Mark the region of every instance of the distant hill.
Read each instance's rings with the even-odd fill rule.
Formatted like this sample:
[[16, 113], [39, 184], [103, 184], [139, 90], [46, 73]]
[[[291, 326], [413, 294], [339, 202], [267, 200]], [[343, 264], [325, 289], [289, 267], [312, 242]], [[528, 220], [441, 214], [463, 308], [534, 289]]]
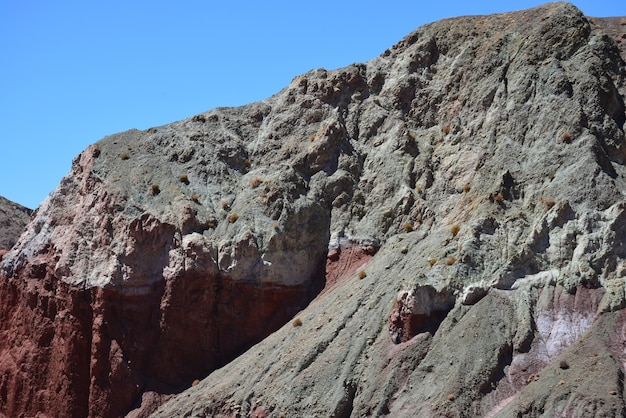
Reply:
[[29, 220], [30, 216], [33, 211], [31, 209], [24, 207], [1, 196], [0, 197], [0, 250], [5, 249], [10, 249], [17, 241]]

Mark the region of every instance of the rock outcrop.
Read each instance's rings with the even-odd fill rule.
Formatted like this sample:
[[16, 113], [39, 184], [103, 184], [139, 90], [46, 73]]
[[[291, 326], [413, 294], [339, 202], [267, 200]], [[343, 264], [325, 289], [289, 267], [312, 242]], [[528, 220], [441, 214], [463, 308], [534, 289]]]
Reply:
[[0, 257], [8, 251], [17, 241], [29, 221], [32, 210], [22, 206], [5, 198], [0, 195]]
[[621, 416], [626, 407], [623, 380], [626, 358], [624, 233], [626, 220], [625, 67], [614, 39], [568, 3], [554, 3], [522, 12], [445, 20], [421, 27], [374, 60], [333, 71], [315, 70], [295, 78], [289, 86], [269, 99], [238, 108], [219, 108], [170, 125], [106, 137], [77, 156], [70, 173], [37, 211], [18, 243], [1, 261], [0, 290], [0, 412], [10, 416], [145, 416], [159, 407], [154, 416], [514, 416], [518, 415]]

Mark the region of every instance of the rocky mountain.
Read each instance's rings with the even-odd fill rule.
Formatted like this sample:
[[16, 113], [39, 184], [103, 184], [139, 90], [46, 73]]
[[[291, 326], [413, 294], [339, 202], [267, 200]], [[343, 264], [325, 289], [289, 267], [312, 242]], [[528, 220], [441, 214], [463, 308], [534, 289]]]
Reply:
[[22, 206], [5, 198], [0, 195], [0, 255], [3, 254], [15, 244], [23, 231], [29, 220], [32, 210]]
[[296, 77], [289, 86], [269, 99], [238, 108], [219, 108], [167, 126], [116, 134], [91, 145], [74, 160], [71, 172], [44, 202], [0, 267], [0, 413], [10, 417], [223, 416], [622, 416], [626, 410], [623, 380], [626, 361], [626, 246], [625, 64], [612, 29], [624, 26], [612, 20], [588, 19], [570, 3], [552, 3], [529, 10], [498, 15], [453, 18], [423, 26], [375, 59], [334, 71], [316, 70]]

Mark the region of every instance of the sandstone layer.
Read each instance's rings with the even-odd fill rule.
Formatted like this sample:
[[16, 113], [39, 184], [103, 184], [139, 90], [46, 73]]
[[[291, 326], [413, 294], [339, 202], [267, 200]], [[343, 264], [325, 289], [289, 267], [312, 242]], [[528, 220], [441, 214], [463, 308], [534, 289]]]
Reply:
[[448, 19], [421, 27], [376, 59], [333, 71], [315, 70], [295, 78], [288, 87], [267, 100], [238, 108], [216, 109], [170, 125], [110, 136], [89, 147], [75, 159], [70, 173], [40, 207], [16, 245], [2, 260], [0, 277], [0, 412], [10, 416], [146, 416], [164, 402], [154, 416], [556, 416], [621, 416], [625, 410], [623, 378], [626, 359], [625, 293], [626, 237], [625, 65], [614, 38], [569, 3], [553, 3], [533, 9], [499, 15]]

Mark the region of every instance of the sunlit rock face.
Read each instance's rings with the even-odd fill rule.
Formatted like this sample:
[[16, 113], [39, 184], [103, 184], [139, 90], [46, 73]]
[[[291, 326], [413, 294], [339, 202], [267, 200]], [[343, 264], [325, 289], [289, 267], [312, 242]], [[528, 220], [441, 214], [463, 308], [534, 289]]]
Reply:
[[4, 255], [0, 269], [0, 415], [13, 416], [193, 416], [506, 416], [546, 414], [619, 416], [624, 408], [623, 382], [626, 236], [624, 66], [615, 37], [568, 3], [554, 3], [521, 12], [449, 19], [421, 27], [377, 58], [334, 71], [315, 70], [295, 78], [288, 87], [266, 100], [237, 108], [219, 108], [170, 125], [112, 135], [90, 146], [75, 159], [70, 173], [38, 209], [13, 249]]

